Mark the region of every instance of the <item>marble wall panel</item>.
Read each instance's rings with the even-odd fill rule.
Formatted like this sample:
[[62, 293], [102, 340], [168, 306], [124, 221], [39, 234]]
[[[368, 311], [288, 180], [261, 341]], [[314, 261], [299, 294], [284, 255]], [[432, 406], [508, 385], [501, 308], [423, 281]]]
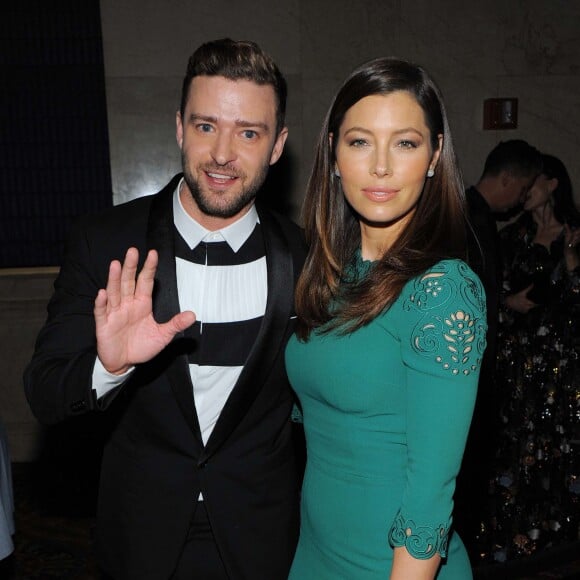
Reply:
[[114, 201], [117, 204], [139, 196], [154, 193], [160, 189], [180, 168], [180, 155], [175, 136], [175, 117], [179, 104], [181, 79], [176, 77], [169, 78], [141, 77], [129, 78], [108, 78], [107, 88], [111, 167]]
[[319, 0], [312, 2], [302, 2], [301, 49], [303, 54], [302, 73], [306, 79], [327, 79], [330, 85], [341, 81], [357, 66], [363, 62], [375, 57], [387, 54], [403, 55], [400, 51], [406, 40], [401, 38], [400, 0], [367, 0], [363, 2], [352, 2], [348, 0]]
[[122, 2], [111, 0], [101, 0], [101, 15], [106, 75], [111, 77], [128, 76], [183, 76], [188, 56], [199, 44], [212, 39], [226, 37], [254, 40], [274, 56], [281, 68], [287, 73], [300, 71], [300, 57], [299, 46], [301, 15], [301, 0], [215, 0], [211, 3], [188, 0], [170, 0], [163, 2], [156, 0], [129, 0]]

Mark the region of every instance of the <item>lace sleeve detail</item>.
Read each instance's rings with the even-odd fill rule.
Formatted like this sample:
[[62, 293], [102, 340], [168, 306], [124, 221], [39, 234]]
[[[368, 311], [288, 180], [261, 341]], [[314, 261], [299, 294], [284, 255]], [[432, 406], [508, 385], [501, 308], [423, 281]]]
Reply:
[[481, 283], [464, 263], [455, 264], [461, 275], [458, 279], [448, 275], [450, 262], [441, 262], [423, 276], [415, 280], [413, 287], [403, 306], [404, 310], [414, 313], [417, 321], [411, 334], [412, 347], [416, 354], [429, 358], [443, 369], [453, 375], [467, 375], [478, 370], [485, 349], [486, 313], [485, 297]]
[[447, 551], [450, 526], [450, 522], [436, 526], [418, 525], [411, 519], [406, 519], [400, 511], [396, 517], [390, 530], [388, 539], [391, 547], [405, 547], [411, 556], [418, 559], [429, 559], [438, 553], [444, 559], [447, 555]]

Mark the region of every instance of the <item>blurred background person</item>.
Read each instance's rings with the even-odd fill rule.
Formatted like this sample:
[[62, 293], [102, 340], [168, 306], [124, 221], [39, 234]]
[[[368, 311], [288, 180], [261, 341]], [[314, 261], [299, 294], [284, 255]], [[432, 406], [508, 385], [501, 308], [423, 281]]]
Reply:
[[544, 546], [578, 538], [580, 506], [580, 425], [578, 409], [580, 390], [579, 338], [580, 262], [578, 247], [580, 240], [580, 214], [574, 203], [569, 175], [563, 163], [553, 155], [542, 155], [542, 170], [525, 198], [524, 211], [516, 221], [502, 229], [499, 234], [502, 250], [504, 296], [501, 302], [498, 332], [498, 360], [497, 375], [502, 399], [499, 447], [495, 461], [490, 520], [487, 535], [488, 546], [495, 560], [510, 559], [533, 553]]
[[496, 435], [499, 429], [499, 407], [495, 376], [497, 347], [496, 342], [502, 271], [499, 236], [496, 219], [504, 218], [521, 204], [541, 169], [541, 156], [537, 149], [524, 140], [515, 139], [500, 142], [488, 153], [481, 176], [477, 184], [468, 188], [466, 192], [470, 225], [468, 229], [468, 263], [481, 279], [486, 293], [488, 332], [487, 330], [487, 345], [482, 364], [475, 410], [460, 473], [457, 481], [456, 502], [456, 525], [473, 560], [478, 558], [479, 548], [477, 541], [481, 531], [484, 504], [480, 499], [486, 496], [492, 472], [491, 466], [493, 455], [497, 446]]

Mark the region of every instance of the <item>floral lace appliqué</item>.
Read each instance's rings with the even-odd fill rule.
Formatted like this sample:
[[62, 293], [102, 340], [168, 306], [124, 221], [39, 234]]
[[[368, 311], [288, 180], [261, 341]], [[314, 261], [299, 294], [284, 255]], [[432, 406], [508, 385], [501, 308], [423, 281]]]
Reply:
[[[469, 274], [466, 264], [458, 266], [459, 271], [465, 274], [463, 278], [456, 279], [447, 275], [450, 263], [442, 262], [425, 275], [415, 281], [412, 292], [404, 305], [405, 309], [420, 314], [420, 319], [413, 329], [411, 337], [413, 347], [416, 352], [423, 355], [433, 357], [434, 361], [455, 375], [467, 375], [479, 368], [485, 345], [485, 301], [480, 287]], [[446, 313], [446, 304], [450, 307]]]
[[450, 525], [441, 524], [436, 526], [417, 525], [412, 519], [406, 519], [400, 512], [396, 517], [389, 533], [389, 542], [392, 547], [405, 547], [411, 556], [418, 559], [428, 559], [439, 553], [442, 558], [447, 557], [447, 551]]

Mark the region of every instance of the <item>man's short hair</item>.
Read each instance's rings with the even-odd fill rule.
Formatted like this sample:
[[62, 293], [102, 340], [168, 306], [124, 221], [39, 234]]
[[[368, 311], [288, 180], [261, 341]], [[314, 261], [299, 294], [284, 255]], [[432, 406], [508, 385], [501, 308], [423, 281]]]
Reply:
[[515, 177], [526, 177], [536, 175], [540, 173], [542, 165], [542, 160], [540, 152], [534, 147], [523, 140], [515, 139], [514, 140], [502, 141], [491, 151], [487, 157], [484, 167], [482, 177], [491, 176], [497, 176], [500, 172], [504, 171]]
[[255, 43], [250, 41], [235, 41], [228, 38], [224, 38], [202, 44], [189, 58], [186, 74], [183, 81], [180, 110], [183, 117], [192, 79], [197, 76], [222, 76], [231, 80], [248, 80], [260, 85], [269, 85], [273, 87], [277, 101], [276, 114], [277, 134], [284, 127], [287, 95], [287, 85], [285, 79], [272, 58]]

